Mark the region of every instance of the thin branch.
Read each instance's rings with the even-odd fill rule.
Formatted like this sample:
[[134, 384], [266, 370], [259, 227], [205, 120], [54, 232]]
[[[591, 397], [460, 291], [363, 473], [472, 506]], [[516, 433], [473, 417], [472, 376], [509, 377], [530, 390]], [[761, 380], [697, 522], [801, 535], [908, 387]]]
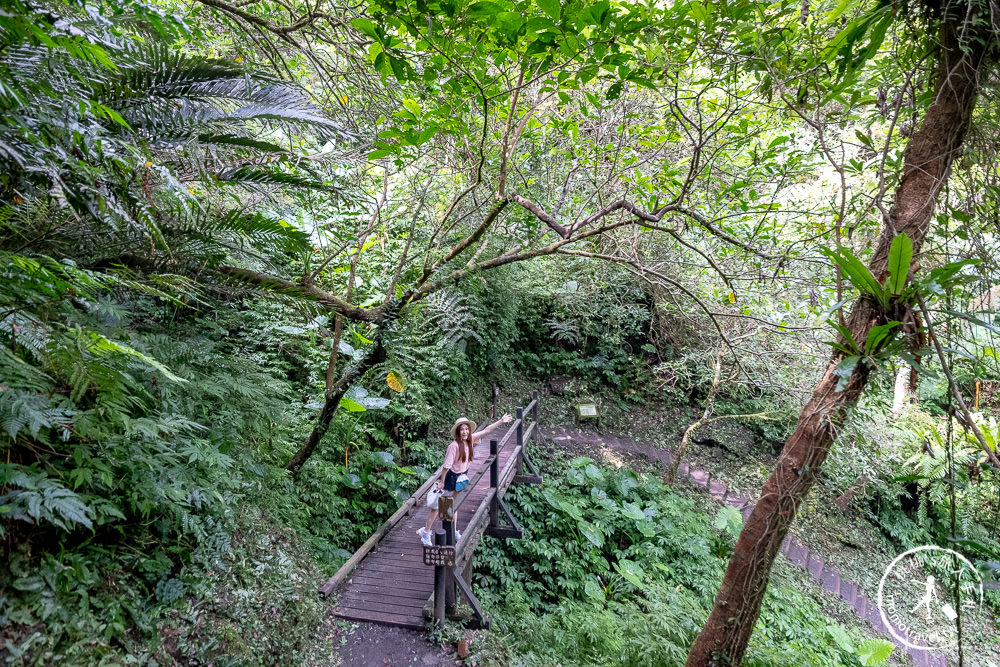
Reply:
[[973, 432], [988, 458], [995, 467], [1000, 468], [1000, 460], [986, 442], [980, 430], [974, 421], [966, 404], [958, 388], [939, 341], [934, 331], [930, 311], [926, 306], [922, 296], [917, 292], [917, 299], [927, 327], [929, 337], [933, 343], [938, 357], [949, 384], [950, 389], [963, 416], [965, 422]]

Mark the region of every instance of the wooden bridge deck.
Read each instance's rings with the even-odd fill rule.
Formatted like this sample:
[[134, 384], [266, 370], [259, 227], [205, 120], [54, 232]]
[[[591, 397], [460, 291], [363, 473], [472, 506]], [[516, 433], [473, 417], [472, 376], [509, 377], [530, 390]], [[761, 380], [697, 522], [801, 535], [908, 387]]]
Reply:
[[[426, 521], [429, 510], [426, 506], [426, 490], [431, 485], [425, 484], [413, 499], [413, 504], [364, 557], [347, 579], [339, 583], [340, 596], [334, 609], [335, 616], [350, 620], [374, 622], [422, 630], [426, 624], [424, 609], [434, 590], [434, 567], [423, 564], [423, 546], [416, 532]], [[470, 557], [475, 546], [488, 524], [482, 510], [491, 493], [489, 470], [469, 492], [458, 511], [457, 529], [462, 533], [461, 543], [469, 545], [461, 550]], [[498, 453], [499, 468], [503, 472], [497, 489], [501, 498], [513, 479], [516, 466], [507, 464], [519, 453], [513, 437], [506, 437], [507, 442]], [[475, 456], [468, 472], [471, 481], [490, 456], [488, 438], [475, 447]], [[475, 514], [480, 518], [466, 538], [466, 529]], [[328, 582], [328, 593], [339, 584]]]

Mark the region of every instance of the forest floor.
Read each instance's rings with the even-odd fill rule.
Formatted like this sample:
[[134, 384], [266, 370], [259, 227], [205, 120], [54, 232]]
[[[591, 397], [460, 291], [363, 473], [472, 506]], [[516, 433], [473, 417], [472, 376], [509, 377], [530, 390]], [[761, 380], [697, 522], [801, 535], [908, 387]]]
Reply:
[[[348, 623], [335, 618], [330, 610], [319, 634], [323, 634], [336, 653], [340, 667], [396, 666], [415, 666], [441, 667], [464, 664], [457, 657], [452, 646], [444, 648], [431, 641], [425, 633], [364, 623]], [[661, 465], [665, 450], [651, 443], [617, 437], [610, 433], [574, 430], [571, 437], [546, 438], [540, 444], [543, 456], [561, 452], [577, 456], [587, 456], [603, 464], [621, 467], [626, 465], [638, 468]], [[881, 636], [874, 628], [854, 615], [851, 606], [837, 596], [824, 593], [808, 574], [782, 557], [777, 562], [772, 576], [778, 581], [789, 584], [813, 598], [830, 618], [865, 638]], [[697, 496], [706, 502], [706, 512], [711, 499], [704, 489], [692, 483], [681, 483], [680, 490], [687, 495]], [[895, 654], [886, 664], [891, 667], [910, 663]]]
[[[857, 583], [859, 590], [874, 596], [886, 567], [901, 550], [855, 506], [841, 512], [833, 503], [837, 495], [822, 476], [804, 501], [790, 532], [813, 553], [822, 555], [825, 566], [836, 568], [843, 579]], [[778, 457], [772, 443], [762, 443], [753, 432], [738, 422], [722, 420], [699, 429], [684, 458], [691, 466], [705, 471], [727, 485], [729, 492], [755, 500]], [[639, 407], [617, 405], [606, 411], [608, 417], [597, 431], [606, 443], [595, 449], [577, 446], [577, 452], [612, 464], [615, 456], [636, 456], [656, 460], [667, 450], [673, 450], [687, 426], [700, 416], [691, 407], [652, 403]], [[980, 608], [963, 618], [965, 664], [977, 667], [1000, 667], [1000, 638], [987, 608]], [[829, 612], [841, 606], [843, 613], [830, 613], [832, 617], [845, 624], [853, 615], [849, 606], [837, 597], [826, 593], [813, 583], [811, 588], [819, 594], [817, 598]], [[551, 406], [554, 420], [572, 426], [571, 412]], [[631, 440], [617, 444], [613, 433], [626, 432]], [[958, 664], [957, 651], [950, 650], [947, 664]], [[616, 452], [611, 459], [600, 456], [602, 451]], [[863, 490], [856, 500], [864, 500]], [[781, 578], [780, 568], [774, 572]], [[779, 557], [778, 563], [788, 561]]]
[[[692, 408], [652, 403], [640, 405], [621, 402], [604, 412], [603, 423], [587, 437], [549, 441], [542, 446], [576, 455], [588, 456], [608, 465], [662, 465], [664, 450], [673, 449], [687, 425], [699, 417]], [[807, 499], [792, 530], [798, 540], [839, 570], [842, 579], [859, 583], [859, 590], [875, 592], [885, 564], [897, 553], [892, 544], [860, 514], [832, 509], [832, 499], [820, 483]], [[739, 423], [723, 421], [702, 428], [684, 458], [693, 467], [709, 472], [712, 478], [725, 482], [731, 495], [739, 495], [753, 501], [776, 460], [776, 452]], [[340, 621], [327, 617], [328, 638], [343, 665], [461, 665], [452, 647], [444, 650], [422, 633]], [[884, 636], [867, 622], [857, 618], [850, 604], [821, 588], [807, 572], [780, 555], [771, 576], [811, 596], [830, 618], [866, 638]], [[966, 650], [966, 664], [978, 667], [1000, 666], [1000, 646], [985, 614], [968, 621], [973, 638]], [[574, 427], [571, 397], [546, 396], [540, 404], [543, 425]], [[687, 494], [702, 496], [706, 502], [712, 501], [705, 488], [683, 481], [679, 488]], [[928, 664], [894, 652], [887, 665]], [[525, 382], [508, 389], [511, 396], [525, 396], [531, 387]], [[615, 437], [613, 433], [627, 433], [628, 437]]]

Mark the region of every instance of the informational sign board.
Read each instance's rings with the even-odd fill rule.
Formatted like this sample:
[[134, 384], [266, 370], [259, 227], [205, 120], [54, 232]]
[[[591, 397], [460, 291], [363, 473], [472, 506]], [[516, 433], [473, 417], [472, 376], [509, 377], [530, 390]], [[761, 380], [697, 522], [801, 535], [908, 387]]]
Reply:
[[432, 566], [440, 565], [454, 568], [456, 560], [456, 549], [452, 546], [424, 546], [423, 559], [425, 565]]

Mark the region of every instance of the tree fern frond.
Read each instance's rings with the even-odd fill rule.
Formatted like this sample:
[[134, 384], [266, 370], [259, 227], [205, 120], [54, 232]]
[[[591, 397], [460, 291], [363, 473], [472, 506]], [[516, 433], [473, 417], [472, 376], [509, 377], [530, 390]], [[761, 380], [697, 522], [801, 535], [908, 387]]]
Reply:
[[230, 134], [215, 134], [203, 133], [198, 136], [198, 141], [202, 144], [231, 147], [251, 148], [266, 153], [275, 153], [288, 154], [288, 150], [276, 144], [258, 139]]
[[0, 392], [0, 421], [7, 436], [14, 441], [23, 429], [33, 438], [39, 438], [42, 429], [49, 429], [59, 427], [68, 427], [74, 420], [75, 411], [62, 404], [63, 400], [59, 396], [51, 397], [46, 395], [15, 390]]
[[226, 170], [218, 174], [218, 180], [246, 186], [258, 189], [264, 186], [273, 185], [286, 185], [330, 192], [340, 194], [341, 190], [332, 184], [282, 171], [251, 166]]

